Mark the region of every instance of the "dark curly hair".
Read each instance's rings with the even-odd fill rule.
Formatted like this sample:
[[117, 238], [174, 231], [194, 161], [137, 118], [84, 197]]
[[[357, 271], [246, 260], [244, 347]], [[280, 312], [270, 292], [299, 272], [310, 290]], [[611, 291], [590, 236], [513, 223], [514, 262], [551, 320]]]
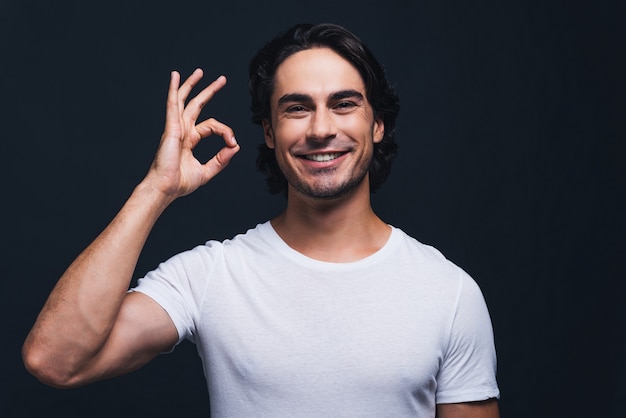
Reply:
[[[367, 46], [355, 35], [343, 27], [333, 24], [298, 24], [269, 42], [256, 53], [249, 65], [249, 89], [251, 100], [252, 122], [261, 125], [264, 119], [270, 120], [270, 100], [274, 86], [274, 76], [278, 66], [290, 56], [300, 51], [322, 47], [329, 48], [351, 63], [359, 72], [365, 84], [367, 98], [376, 113], [384, 121], [384, 136], [382, 142], [374, 144], [374, 153], [369, 169], [370, 192], [374, 192], [386, 179], [390, 173], [391, 163], [396, 154], [397, 146], [395, 142], [395, 122], [399, 109], [399, 100], [393, 89], [386, 79], [384, 70]], [[264, 143], [258, 146], [257, 169], [265, 175], [269, 191], [273, 193], [287, 192], [287, 181], [276, 161], [275, 152]]]

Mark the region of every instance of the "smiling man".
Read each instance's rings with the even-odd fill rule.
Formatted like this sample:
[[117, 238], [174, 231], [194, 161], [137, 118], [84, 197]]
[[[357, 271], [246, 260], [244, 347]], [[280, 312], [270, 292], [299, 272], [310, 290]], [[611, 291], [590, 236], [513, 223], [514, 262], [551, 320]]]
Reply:
[[357, 70], [349, 62], [329, 48], [314, 48], [295, 53], [284, 61], [276, 72], [271, 100], [271, 120], [266, 119], [262, 121], [267, 146], [275, 150], [275, 155], [281, 171], [294, 191], [314, 199], [339, 197], [360, 188], [362, 193], [369, 195], [369, 187], [366, 178], [373, 153], [373, 145], [383, 140], [384, 124], [367, 100], [365, 85]]
[[[253, 121], [262, 125], [265, 142], [260, 147], [258, 167], [267, 177], [270, 192], [287, 194], [287, 208], [270, 221], [224, 242], [211, 241], [175, 256], [139, 280], [138, 287], [127, 291], [135, 265], [152, 225], [171, 202], [206, 183], [226, 166], [239, 149], [231, 127], [213, 119], [197, 122], [201, 109], [227, 81], [221, 76], [187, 103], [190, 91], [203, 77], [198, 69], [181, 86], [178, 73], [173, 72], [168, 95], [166, 125], [153, 166], [112, 222], [64, 273], [46, 303], [24, 345], [24, 363], [40, 380], [55, 387], [73, 387], [132, 371], [187, 338], [199, 346], [209, 391], [212, 417], [472, 417], [489, 418], [498, 417], [495, 349], [489, 315], [479, 287], [467, 274], [436, 251], [381, 220], [371, 209], [370, 194], [386, 180], [396, 149], [394, 138], [398, 101], [375, 57], [359, 39], [342, 27], [327, 25], [297, 25], [264, 46], [250, 62]], [[223, 137], [226, 145], [206, 164], [199, 163], [191, 153], [200, 140], [214, 134]]]

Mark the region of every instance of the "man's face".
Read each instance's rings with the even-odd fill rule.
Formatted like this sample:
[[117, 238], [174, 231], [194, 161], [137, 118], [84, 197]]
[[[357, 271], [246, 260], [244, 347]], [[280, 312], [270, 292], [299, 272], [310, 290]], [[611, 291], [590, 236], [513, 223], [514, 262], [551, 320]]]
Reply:
[[[311, 198], [324, 199], [339, 197], [363, 185], [367, 175], [373, 152], [373, 144], [382, 141], [385, 128], [381, 119], [375, 117], [373, 108], [367, 99], [365, 85], [359, 73], [349, 62], [327, 47], [301, 51], [290, 56], [278, 68], [275, 74], [275, 85], [271, 99], [271, 121], [263, 120], [266, 145], [274, 149], [277, 161], [289, 184], [289, 193], [297, 192]], [[365, 186], [369, 194], [369, 182]]]

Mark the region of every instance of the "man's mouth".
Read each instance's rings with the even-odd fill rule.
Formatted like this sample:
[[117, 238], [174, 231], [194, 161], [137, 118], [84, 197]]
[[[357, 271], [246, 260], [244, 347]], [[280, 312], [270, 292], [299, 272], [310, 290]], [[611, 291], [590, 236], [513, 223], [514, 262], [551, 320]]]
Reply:
[[343, 155], [343, 153], [337, 152], [335, 153], [311, 154], [302, 156], [305, 158], [305, 159], [318, 162], [325, 162], [333, 160]]

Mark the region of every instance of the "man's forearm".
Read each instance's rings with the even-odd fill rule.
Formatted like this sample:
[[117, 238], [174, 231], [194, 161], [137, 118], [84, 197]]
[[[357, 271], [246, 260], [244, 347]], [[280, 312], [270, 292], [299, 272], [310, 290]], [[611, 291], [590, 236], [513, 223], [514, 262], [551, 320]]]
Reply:
[[140, 253], [154, 224], [171, 199], [151, 189], [144, 184], [140, 184], [117, 215], [102, 233], [79, 255], [62, 276], [53, 290], [25, 342], [23, 353], [26, 367], [42, 381], [59, 382], [67, 381], [96, 355], [105, 343], [113, 326], [126, 293]]

